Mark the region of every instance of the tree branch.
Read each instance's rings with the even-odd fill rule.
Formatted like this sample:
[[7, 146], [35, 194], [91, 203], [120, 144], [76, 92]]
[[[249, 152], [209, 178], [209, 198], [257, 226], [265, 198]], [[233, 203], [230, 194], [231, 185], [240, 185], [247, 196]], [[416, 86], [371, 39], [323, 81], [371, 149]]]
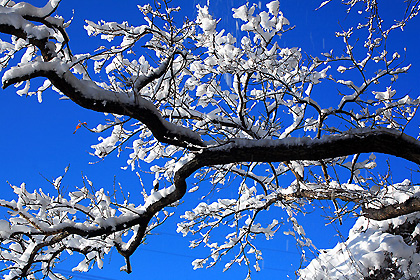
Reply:
[[226, 164], [236, 162], [280, 162], [294, 160], [318, 160], [351, 155], [361, 153], [367, 153], [376, 152], [391, 155], [405, 159], [415, 163], [420, 164], [420, 141], [417, 140], [397, 130], [381, 128], [379, 129], [366, 129], [350, 130], [341, 134], [323, 136], [319, 139], [303, 138], [295, 138], [291, 137], [277, 140], [267, 139], [258, 140], [244, 139], [234, 139], [223, 145], [206, 149], [202, 153], [198, 155], [199, 160], [206, 166], [211, 165]]
[[411, 197], [402, 203], [398, 203], [386, 206], [379, 208], [367, 208], [363, 207], [362, 215], [368, 218], [380, 221], [383, 220], [394, 218], [404, 215], [420, 211], [420, 197]]
[[[22, 66], [13, 67], [4, 74], [3, 79], [3, 89], [11, 85], [16, 83], [37, 77], [43, 77], [48, 78], [55, 87], [77, 104], [84, 108], [99, 112], [103, 112], [129, 116], [142, 122], [149, 128], [157, 140], [161, 142], [181, 147], [185, 147], [194, 150], [204, 146], [200, 136], [195, 132], [187, 128], [173, 124], [165, 120], [156, 108], [153, 103], [133, 93], [120, 93], [107, 90], [101, 88], [91, 81], [85, 80], [80, 80], [71, 73], [66, 64], [57, 59], [54, 59], [48, 62], [34, 62], [26, 64]], [[163, 75], [164, 70], [160, 70], [160, 75]]]

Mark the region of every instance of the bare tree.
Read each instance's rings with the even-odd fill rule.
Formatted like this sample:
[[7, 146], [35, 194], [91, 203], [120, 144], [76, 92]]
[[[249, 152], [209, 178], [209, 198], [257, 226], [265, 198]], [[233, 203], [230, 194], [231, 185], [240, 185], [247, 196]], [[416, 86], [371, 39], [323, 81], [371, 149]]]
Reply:
[[[41, 191], [28, 192], [24, 185], [12, 187], [19, 199], [11, 201], [1, 200], [0, 205], [10, 210], [11, 218], [0, 222], [1, 249], [0, 256], [8, 273], [4, 279], [35, 279], [40, 276], [55, 279], [65, 279], [53, 269], [61, 254], [69, 251], [83, 254], [86, 258], [74, 269], [86, 272], [94, 261], [101, 267], [103, 258], [114, 246], [126, 261], [125, 271], [131, 272], [130, 257], [149, 233], [172, 215], [164, 207], [173, 206], [189, 192], [197, 191], [202, 181], [208, 178], [215, 189], [229, 181], [238, 189], [237, 199], [220, 199], [210, 204], [203, 202], [182, 216], [186, 220], [178, 224], [178, 232], [185, 234], [201, 234], [190, 246], [208, 245], [211, 252], [207, 257], [193, 261], [194, 268], [214, 265], [230, 252], [234, 252], [225, 269], [236, 263], [247, 263], [249, 278], [253, 264], [258, 272], [261, 252], [254, 244], [255, 236], [263, 235], [270, 239], [282, 225], [277, 219], [264, 226], [259, 222], [258, 214], [277, 206], [285, 210], [293, 227], [293, 234], [301, 246], [313, 246], [295, 217], [309, 201], [328, 200], [336, 207], [334, 220], [349, 214], [361, 215], [348, 240], [332, 251], [322, 254], [300, 273], [302, 279], [321, 279], [335, 274], [370, 279], [418, 278], [420, 200], [417, 195], [420, 188], [407, 180], [397, 184], [389, 183], [386, 176], [365, 176], [359, 171], [375, 169], [375, 152], [402, 158], [416, 165], [420, 163], [420, 141], [405, 133], [419, 106], [420, 98], [396, 93], [395, 86], [398, 76], [411, 69], [398, 52], [387, 53], [387, 40], [395, 30], [403, 29], [419, 12], [420, 1], [406, 1], [406, 14], [390, 23], [382, 18], [375, 0], [343, 1], [348, 13], [357, 20], [353, 26], [335, 34], [344, 41], [345, 52], [330, 51], [317, 57], [307, 56], [298, 48], [281, 48], [277, 43], [283, 33], [292, 29], [280, 9], [278, 1], [269, 2], [261, 12], [253, 3], [233, 9], [233, 17], [241, 21], [244, 36], [239, 39], [217, 27], [219, 21], [212, 17], [207, 6], [197, 6], [198, 17], [176, 26], [173, 15], [180, 9], [170, 7], [165, 0], [138, 7], [145, 17], [145, 25], [133, 26], [126, 23], [86, 21], [85, 29], [91, 35], [110, 41], [91, 54], [75, 54], [71, 51], [67, 31], [71, 23], [54, 14], [61, 1], [51, 0], [41, 9], [25, 3], [2, 0], [0, 8], [0, 33], [11, 35], [9, 41], [0, 41], [3, 89], [24, 82], [24, 87], [17, 92], [21, 95], [40, 95], [51, 87], [83, 108], [111, 114], [113, 119], [92, 129], [96, 133], [110, 133], [94, 146], [96, 156], [100, 158], [128, 146], [132, 149], [127, 162], [135, 171], [138, 165], [147, 166], [154, 175], [154, 181], [144, 189], [144, 203], [138, 205], [114, 199], [103, 189], [92, 193], [86, 185], [68, 194], [47, 195]], [[233, 227], [224, 244], [212, 242], [210, 233], [225, 225]], [[342, 98], [324, 108], [314, 97], [319, 90], [326, 96], [337, 97], [337, 91], [329, 89], [334, 84]], [[378, 244], [372, 258], [372, 250], [354, 246], [356, 241]], [[45, 77], [44, 85], [31, 92], [31, 79]], [[391, 251], [392, 240], [400, 240], [401, 250]], [[330, 255], [340, 255], [347, 260], [328, 261]], [[193, 185], [189, 190], [185, 179], [193, 176]], [[107, 77], [107, 82], [95, 81], [99, 74]], [[52, 183], [60, 191], [61, 176]], [[343, 263], [349, 267], [344, 271], [335, 268]], [[158, 187], [165, 180], [170, 187]]]

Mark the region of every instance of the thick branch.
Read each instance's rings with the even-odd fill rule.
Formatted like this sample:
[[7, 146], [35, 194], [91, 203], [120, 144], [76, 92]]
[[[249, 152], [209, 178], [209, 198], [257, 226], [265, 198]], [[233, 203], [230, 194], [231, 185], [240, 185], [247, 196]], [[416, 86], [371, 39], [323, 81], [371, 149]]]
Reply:
[[420, 141], [413, 138], [396, 130], [383, 128], [381, 129], [369, 129], [353, 130], [335, 135], [325, 136], [320, 139], [302, 138], [288, 138], [277, 140], [264, 139], [260, 140], [238, 139], [233, 140], [223, 145], [205, 150], [199, 156], [200, 161], [203, 161], [204, 165], [215, 165], [232, 163], [237, 162], [280, 162], [294, 160], [318, 160], [346, 156], [361, 153], [367, 153], [376, 152], [391, 155], [405, 159], [415, 163], [420, 164]]
[[184, 127], [178, 126], [169, 122], [164, 119], [156, 108], [153, 103], [139, 96], [130, 96], [130, 94], [118, 93], [101, 89], [92, 82], [88, 81], [78, 80], [73, 74], [68, 71], [64, 76], [56, 75], [56, 73], [50, 73], [48, 77], [52, 84], [73, 101], [84, 108], [96, 111], [129, 116], [140, 121], [145, 124], [159, 142], [175, 145], [176, 146], [193, 148], [193, 146], [204, 146], [199, 135], [192, 131]]
[[49, 34], [48, 29], [44, 26], [36, 26], [22, 17], [16, 14], [4, 14], [0, 13], [0, 33], [2, 33], [16, 36], [17, 37], [29, 41], [29, 43], [37, 47], [41, 52], [44, 60], [48, 61], [55, 57], [56, 57], [55, 48], [55, 44], [48, 40]]
[[[76, 103], [84, 108], [96, 111], [130, 116], [144, 123], [152, 132], [158, 141], [182, 147], [204, 146], [204, 145], [199, 135], [189, 129], [175, 125], [163, 119], [160, 113], [150, 101], [136, 95], [112, 92], [100, 88], [92, 82], [77, 79], [69, 70], [63, 70], [64, 66], [52, 58], [56, 57], [54, 44], [49, 41], [49, 32], [47, 26], [36, 26], [22, 17], [28, 17], [28, 15], [21, 15], [18, 9], [10, 9], [14, 12], [1, 14], [0, 25], [0, 32], [7, 34], [14, 35], [20, 38], [27, 40], [32, 44], [39, 48], [45, 61], [50, 61], [45, 63], [37, 62], [25, 65], [26, 69], [19, 67], [12, 68], [9, 73], [6, 73], [3, 78], [3, 89], [15, 83], [37, 77], [45, 77], [49, 79], [54, 86]], [[138, 79], [135, 84], [135, 90], [137, 91], [152, 81], [164, 75], [172, 58], [172, 56], [162, 63], [160, 67], [149, 76], [143, 76]], [[36, 14], [41, 14], [41, 11], [50, 11], [50, 9], [46, 9], [37, 10], [32, 7]], [[44, 20], [36, 15], [30, 18], [32, 19]]]
[[402, 203], [398, 203], [386, 206], [378, 209], [372, 208], [363, 208], [363, 212], [362, 215], [368, 218], [376, 220], [384, 220], [398, 217], [404, 215], [416, 212], [416, 211], [420, 211], [420, 197], [412, 197]]
[[[402, 157], [418, 163], [419, 159], [420, 142], [395, 130], [381, 129], [382, 130], [350, 131], [345, 135], [337, 136], [329, 136], [323, 139], [290, 139], [257, 141], [245, 140], [236, 140], [219, 147], [208, 148], [201, 153], [196, 154], [194, 158], [184, 164], [174, 175], [174, 187], [158, 191], [159, 196], [144, 205], [144, 210], [138, 213], [137, 217], [118, 217], [115, 224], [111, 226], [88, 228], [84, 226], [70, 225], [62, 225], [38, 234], [52, 235], [64, 232], [68, 234], [76, 234], [87, 238], [105, 235], [139, 225], [136, 240], [125, 249], [120, 248], [119, 251], [127, 258], [134, 252], [144, 237], [147, 226], [154, 215], [165, 207], [179, 200], [185, 195], [187, 187], [186, 179], [201, 167], [220, 164], [224, 164], [245, 161], [263, 161], [267, 162], [306, 159], [316, 160], [347, 155], [364, 152], [379, 152], [396, 155], [400, 152]], [[310, 189], [303, 189], [292, 195], [279, 195], [278, 200], [286, 200], [305, 197], [311, 199], [331, 199], [338, 198], [348, 201], [362, 202], [360, 194], [336, 189], [327, 189], [319, 191]], [[365, 210], [368, 216], [375, 219], [388, 218], [392, 215], [400, 215], [418, 211], [420, 206], [418, 199], [411, 199], [398, 207], [392, 206], [385, 208], [386, 217], [380, 215], [379, 210]], [[395, 145], [389, 145], [391, 141]], [[411, 155], [407, 154], [411, 150]]]
[[[34, 62], [12, 68], [5, 73], [3, 77], [3, 88], [6, 88], [12, 84], [37, 77], [43, 77], [48, 78], [55, 87], [77, 104], [87, 109], [99, 112], [103, 112], [129, 116], [142, 122], [149, 128], [155, 137], [160, 142], [193, 149], [204, 146], [200, 136], [190, 129], [170, 123], [164, 119], [153, 103], [133, 93], [120, 93], [107, 90], [101, 88], [91, 81], [84, 80], [80, 80], [72, 74], [65, 64], [58, 59], [54, 59], [49, 62]], [[159, 69], [160, 73], [155, 75], [163, 75], [164, 71]]]
[[[200, 167], [241, 162], [278, 162], [294, 160], [319, 160], [363, 153], [378, 152], [403, 158], [420, 165], [420, 141], [398, 131], [390, 129], [368, 129], [350, 131], [340, 135], [325, 136], [321, 139], [299, 138], [288, 138], [277, 140], [254, 140], [240, 139], [232, 141], [220, 146], [206, 149], [183, 167], [175, 174], [175, 185], [180, 194], [184, 195], [186, 187], [186, 179]], [[315, 192], [308, 190], [297, 192], [295, 198], [304, 197], [311, 199], [333, 199], [332, 191], [335, 197], [348, 201], [358, 202], [362, 199], [356, 194], [351, 194], [337, 190], [331, 190], [331, 192]], [[397, 216], [418, 211], [420, 206], [418, 199], [413, 199], [413, 204], [407, 204], [405, 208], [397, 205], [389, 206], [385, 213], [392, 212]], [[373, 209], [366, 212], [369, 218], [382, 219], [379, 210]], [[393, 214], [383, 214], [389, 217]]]

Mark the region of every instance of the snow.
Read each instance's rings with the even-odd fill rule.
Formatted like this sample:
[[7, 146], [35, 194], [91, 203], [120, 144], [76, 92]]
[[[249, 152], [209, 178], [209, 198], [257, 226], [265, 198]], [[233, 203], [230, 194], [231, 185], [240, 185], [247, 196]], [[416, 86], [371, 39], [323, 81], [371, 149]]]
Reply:
[[339, 66], [337, 69], [338, 72], [343, 73], [347, 70], [347, 68], [343, 66]]
[[[387, 187], [380, 189], [376, 195], [381, 199], [378, 201], [374, 201], [368, 204], [368, 207], [372, 208], [376, 208], [394, 204], [399, 203], [403, 203], [412, 197], [420, 197], [420, 187], [412, 184], [410, 180], [406, 179], [403, 182], [387, 186]], [[395, 219], [394, 222], [395, 224]]]
[[[92, 146], [97, 157], [104, 157], [125, 142], [131, 151], [127, 163], [134, 169], [149, 162], [154, 184], [164, 180], [173, 183], [173, 175], [194, 160], [194, 154], [228, 152], [234, 148], [266, 148], [270, 149], [308, 148], [342, 139], [385, 133], [418, 144], [417, 140], [401, 134], [401, 130], [379, 128], [383, 126], [398, 127], [399, 116], [394, 116], [390, 108], [400, 112], [403, 120], [410, 121], [420, 100], [407, 97], [391, 102], [397, 91], [382, 84], [367, 87], [382, 77], [406, 72], [411, 67], [393, 68], [385, 50], [379, 57], [370, 59], [370, 54], [363, 55], [360, 62], [350, 60], [352, 46], [348, 46], [346, 55], [341, 57], [327, 54], [324, 61], [312, 61], [303, 49], [280, 47], [275, 36], [283, 34], [283, 26], [289, 23], [280, 10], [280, 1], [267, 3], [265, 11], [256, 12], [263, 4], [248, 4], [232, 10], [233, 16], [245, 31], [242, 38], [217, 29], [218, 19], [213, 18], [208, 6], [197, 6], [198, 14], [195, 22], [186, 20], [181, 30], [172, 25], [174, 31], [159, 27], [164, 9], [155, 12], [149, 4], [139, 8], [145, 16], [146, 25], [131, 26], [126, 22], [86, 22], [86, 32], [107, 41], [94, 55], [84, 54], [71, 56], [65, 46], [61, 46], [62, 35], [40, 23], [36, 26], [22, 17], [30, 15], [42, 18], [50, 14], [60, 1], [51, 0], [41, 9], [28, 4], [8, 2], [8, 8], [0, 7], [0, 24], [24, 30], [28, 38], [51, 39], [51, 54], [60, 48], [57, 57], [47, 62], [35, 55], [36, 46], [26, 46], [30, 41], [13, 38], [11, 44], [0, 41], [0, 52], [22, 53], [20, 63], [4, 72], [2, 83], [53, 74], [67, 83], [78, 96], [106, 109], [116, 104], [126, 108], [148, 112], [160, 124], [165, 136], [177, 140], [186, 139], [180, 146], [159, 144], [147, 126], [134, 120], [125, 122], [119, 115], [92, 130], [99, 132], [111, 127], [109, 136], [100, 136], [98, 144]], [[407, 180], [399, 184], [368, 188], [331, 178], [326, 183], [318, 173], [320, 164], [314, 161], [292, 161], [286, 164], [277, 163], [268, 171], [259, 163], [216, 166], [195, 173], [198, 179], [207, 174], [214, 185], [228, 183], [227, 171], [242, 178], [234, 198], [217, 198], [213, 201], [202, 201], [191, 211], [185, 212], [177, 230], [183, 234], [200, 233], [198, 241], [190, 243], [192, 248], [202, 244], [211, 250], [208, 258], [194, 260], [194, 269], [207, 264], [211, 266], [235, 247], [254, 256], [256, 270], [260, 269], [261, 252], [251, 242], [259, 234], [268, 239], [272, 238], [282, 223], [275, 219], [266, 223], [258, 222], [255, 218], [259, 210], [282, 206], [294, 228], [287, 232], [295, 237], [299, 245], [314, 248], [293, 213], [300, 205], [293, 195], [299, 190], [308, 190], [316, 194], [333, 193], [357, 194], [365, 197], [378, 196], [366, 206], [377, 208], [420, 196], [419, 188]], [[18, 265], [26, 262], [38, 239], [28, 239], [20, 245], [9, 239], [12, 233], [33, 233], [50, 238], [62, 229], [71, 228], [81, 233], [66, 237], [62, 242], [77, 249], [93, 248], [74, 270], [87, 271], [95, 259], [102, 268], [102, 257], [117, 244], [124, 249], [135, 244], [139, 225], [126, 229], [127, 225], [149, 212], [159, 202], [170, 201], [176, 192], [175, 185], [171, 186], [154, 191], [151, 186], [143, 191], [144, 203], [135, 205], [128, 202], [116, 203], [104, 189], [91, 193], [84, 187], [66, 195], [51, 196], [39, 191], [30, 193], [24, 185], [14, 187], [16, 201], [0, 201], [0, 206], [9, 208], [14, 216], [7, 221], [0, 220], [0, 236], [6, 240], [4, 253]], [[418, 218], [412, 215], [378, 223], [359, 218], [348, 239], [322, 254], [300, 273], [307, 279], [332, 279], [343, 271], [355, 279], [382, 265], [388, 258], [413, 275], [418, 276], [417, 266], [420, 258], [401, 237], [388, 232], [393, 227]], [[340, 77], [347, 75], [355, 67], [363, 67], [363, 84], [356, 86], [358, 80], [336, 79], [333, 72], [329, 80], [345, 86], [343, 98], [330, 108], [323, 108], [314, 99], [320, 91], [317, 85], [326, 79], [330, 64], [335, 65]], [[374, 155], [365, 160], [334, 159], [326, 162], [328, 171], [332, 166], [352, 171], [358, 181], [365, 182], [360, 171], [377, 167]], [[295, 180], [282, 188], [275, 180], [282, 174], [291, 173], [290, 169], [309, 181], [308, 170], [314, 174], [315, 181], [301, 182]], [[98, 83], [92, 80], [82, 65], [89, 67], [94, 60], [94, 71], [108, 77], [108, 82]], [[227, 225], [225, 242], [211, 242], [211, 229]], [[146, 56], [132, 60], [137, 40], [149, 49]], [[251, 264], [246, 254], [239, 254], [224, 266], [229, 269], [234, 263]], [[369, 77], [371, 61], [386, 64], [386, 68]], [[99, 237], [86, 237], [86, 232], [96, 232], [102, 229], [113, 230], [112, 234]], [[17, 93], [31, 96], [29, 80]], [[52, 86], [48, 81], [36, 91], [40, 102], [44, 90]], [[360, 112], [349, 111], [357, 101], [360, 106], [369, 104]], [[357, 128], [365, 125], [364, 119], [372, 121], [378, 128]], [[47, 17], [46, 22], [62, 25], [63, 19]], [[51, 181], [58, 190], [63, 176]], [[190, 52], [188, 44], [195, 44], [200, 53]], [[157, 68], [152, 68], [147, 59], [161, 62]], [[59, 252], [54, 246], [49, 246], [45, 250], [52, 254]], [[410, 235], [416, 238], [420, 231], [418, 225]], [[349, 257], [355, 257], [360, 269], [356, 269]], [[209, 146], [200, 146], [202, 134]], [[377, 100], [366, 101], [373, 94]], [[394, 54], [391, 59], [396, 60], [401, 56]], [[287, 203], [297, 202], [293, 209]], [[155, 226], [150, 223], [147, 232]], [[129, 234], [122, 242], [125, 231]], [[357, 127], [346, 131], [344, 127]], [[342, 34], [348, 38], [350, 31]], [[195, 192], [198, 186], [188, 190]], [[120, 35], [122, 40], [113, 40]], [[197, 151], [189, 152], [193, 146]], [[88, 185], [94, 185], [86, 178]]]
[[11, 232], [9, 221], [4, 220], [0, 220], [0, 237], [4, 239], [8, 238]]
[[420, 256], [416, 251], [415, 245], [409, 245], [404, 242], [401, 236], [392, 234], [385, 232], [388, 228], [388, 223], [393, 224], [392, 220], [384, 222], [377, 222], [361, 217], [357, 221], [351, 230], [347, 241], [337, 244], [333, 249], [325, 250], [305, 268], [299, 271], [301, 280], [312, 279], [342, 279], [357, 280], [369, 275], [369, 271], [379, 269], [386, 264], [385, 260], [389, 256], [392, 262], [400, 267], [399, 271], [403, 272], [406, 276], [410, 276], [417, 279], [420, 275], [420, 270], [418, 263]]
[[215, 32], [216, 25], [217, 21], [213, 19], [211, 15], [209, 13], [208, 6], [201, 7], [200, 5], [197, 5], [198, 14], [196, 22], [197, 22], [204, 32], [205, 34], [207, 33], [211, 34]]
[[384, 92], [378, 92], [374, 91], [372, 92], [375, 96], [375, 98], [382, 101], [385, 100], [389, 100], [395, 95], [396, 91], [397, 90], [392, 90], [391, 87], [387, 87], [387, 90]]
[[192, 193], [197, 191], [199, 188], [199, 186], [196, 186], [188, 190], [188, 193]]
[[103, 103], [111, 102], [130, 105], [135, 105], [140, 108], [144, 108], [158, 116], [167, 130], [174, 134], [181, 134], [196, 140], [197, 142], [201, 142], [201, 137], [196, 133], [189, 129], [171, 123], [163, 119], [160, 113], [156, 108], [153, 103], [141, 97], [136, 97], [132, 94], [128, 94], [122, 93], [118, 94], [114, 92], [103, 89], [97, 85], [93, 81], [85, 80], [80, 80], [73, 75], [68, 69], [67, 65], [57, 58], [55, 58], [48, 62], [36, 61], [13, 67], [4, 73], [2, 80], [3, 84], [9, 80], [14, 78], [35, 75], [42, 72], [54, 72], [58, 75], [61, 76], [83, 96], [88, 99], [96, 100]]
[[172, 186], [160, 190], [153, 193], [147, 198], [145, 202], [144, 207], [147, 208], [154, 203], [155, 203], [163, 198], [164, 198], [173, 193], [176, 189], [176, 188], [173, 184]]
[[200, 27], [206, 32], [214, 31], [216, 26], [216, 21], [212, 19], [206, 18], [202, 18], [201, 21]]
[[85, 260], [87, 259], [83, 259], [76, 267], [72, 268], [72, 271], [87, 272], [89, 270], [89, 266], [87, 261]]
[[[38, 234], [42, 232], [47, 235], [59, 232], [61, 229], [71, 227], [85, 231], [95, 231], [101, 227], [106, 228], [110, 227], [115, 230], [116, 226], [125, 224], [130, 220], [138, 218], [146, 209], [143, 205], [135, 208], [130, 205], [126, 205], [119, 209], [120, 215], [116, 215], [116, 211], [111, 204], [110, 198], [105, 193], [103, 189], [96, 192], [95, 195], [90, 194], [86, 188], [70, 193], [71, 200], [69, 202], [65, 197], [56, 198], [35, 191], [31, 193], [26, 190], [25, 184], [18, 186], [13, 186], [15, 192], [19, 197], [18, 202], [13, 202], [0, 201], [0, 205], [11, 209], [17, 209], [8, 222], [0, 219], [0, 231], [1, 237], [6, 241], [9, 237], [10, 233], [26, 233], [35, 232]], [[118, 232], [116, 234], [109, 236], [105, 239], [85, 238], [78, 235], [72, 235], [63, 240], [67, 245], [81, 250], [88, 247], [94, 249], [73, 269], [79, 271], [87, 271], [90, 265], [91, 259], [96, 259], [99, 267], [102, 267], [102, 260], [99, 252], [108, 253], [110, 249], [121, 236]], [[28, 261], [31, 254], [37, 244], [37, 238], [25, 242], [26, 245], [21, 249], [17, 243], [13, 239], [4, 243], [12, 250], [9, 260], [23, 265]], [[93, 218], [78, 224], [74, 220], [77, 214], [79, 219], [83, 213]], [[164, 189], [160, 193], [161, 197], [168, 195], [173, 192], [173, 188]], [[56, 185], [63, 179], [60, 175], [59, 177], [53, 180]], [[160, 199], [156, 196], [151, 196], [148, 202], [153, 203], [153, 199]], [[48, 252], [53, 252], [58, 248], [51, 246]], [[2, 255], [10, 249], [5, 249], [2, 253]], [[91, 203], [86, 207], [86, 200]], [[18, 210], [19, 216], [16, 216]]]
[[379, 128], [375, 129], [367, 128], [360, 128], [358, 129], [351, 129], [341, 134], [326, 135], [320, 139], [316, 138], [304, 137], [288, 137], [280, 139], [261, 139], [257, 140], [251, 139], [232, 139], [224, 145], [219, 145], [210, 149], [213, 151], [220, 151], [224, 150], [226, 151], [234, 147], [237, 148], [243, 148], [266, 147], [276, 148], [292, 146], [303, 146], [318, 145], [324, 143], [328, 143], [338, 139], [344, 139], [356, 136], [360, 137], [384, 133], [398, 137], [403, 137], [407, 141], [418, 144], [418, 143], [415, 139], [402, 133], [398, 130], [389, 128]]
[[235, 13], [233, 13], [233, 18], [237, 18], [242, 20], [243, 21], [248, 21], [249, 14], [248, 13], [248, 7], [245, 5], [242, 6], [236, 9], [234, 8], [231, 10]]
[[41, 25], [42, 26], [37, 26], [30, 22], [24, 19], [21, 15], [14, 13], [10, 13], [4, 11], [5, 7], [4, 9], [0, 9], [0, 25], [6, 25], [13, 26], [14, 28], [23, 30], [29, 38], [41, 39], [49, 37], [50, 33], [48, 27]]
[[[325, 250], [305, 268], [299, 271], [301, 280], [310, 279], [349, 279], [353, 280], [360, 279], [369, 275], [370, 271], [386, 266], [387, 258], [399, 267], [399, 271], [403, 273], [407, 279], [411, 277], [414, 279], [420, 278], [420, 268], [418, 265], [420, 258], [416, 248], [416, 242], [409, 244], [405, 242], [402, 236], [397, 234], [392, 234], [391, 229], [397, 228], [405, 223], [417, 223], [420, 218], [420, 214], [415, 213], [382, 221], [370, 220], [364, 217], [359, 217], [351, 230], [350, 230], [348, 239], [344, 242], [338, 243], [333, 249]], [[372, 203], [366, 207], [373, 207], [378, 204], [381, 208], [385, 205], [405, 202], [409, 197], [420, 195], [420, 186], [412, 185], [409, 180], [404, 180], [403, 182], [389, 186], [379, 192], [376, 196], [378, 201]], [[416, 226], [411, 234], [414, 240], [419, 234], [418, 226]]]
[[317, 9], [320, 9], [321, 8], [330, 2], [332, 1], [330, 0], [325, 0], [327, 1], [323, 1]]
[[41, 8], [37, 8], [32, 5], [28, 3], [21, 2], [14, 5], [13, 7], [9, 8], [12, 11], [20, 15], [24, 16], [28, 15], [40, 18], [44, 18], [52, 13], [53, 11], [58, 5], [61, 0], [49, 0], [47, 4], [43, 7]]
[[9, 80], [20, 77], [30, 76], [36, 74], [40, 72], [45, 72], [54, 71], [59, 75], [63, 75], [68, 69], [67, 65], [57, 58], [55, 58], [48, 62], [36, 61], [29, 62], [22, 65], [19, 65], [11, 68], [5, 72], [2, 78], [2, 82], [3, 84]]
[[280, 5], [279, 1], [275, 0], [276, 1], [273, 1], [267, 4], [266, 5], [269, 10], [269, 11], [272, 15], [277, 16], [279, 13], [279, 5]]

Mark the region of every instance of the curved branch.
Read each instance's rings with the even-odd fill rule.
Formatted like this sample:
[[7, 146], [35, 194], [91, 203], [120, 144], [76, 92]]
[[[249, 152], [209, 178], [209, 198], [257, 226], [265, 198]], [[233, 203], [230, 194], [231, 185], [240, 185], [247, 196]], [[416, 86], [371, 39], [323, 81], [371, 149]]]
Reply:
[[[114, 222], [108, 226], [95, 226], [89, 227], [85, 225], [71, 224], [61, 224], [34, 232], [33, 235], [43, 235], [47, 236], [58, 235], [65, 233], [66, 235], [75, 234], [87, 238], [96, 237], [124, 230], [137, 225], [139, 228], [133, 241], [123, 247], [116, 245], [120, 253], [128, 260], [141, 243], [146, 233], [147, 226], [154, 215], [167, 206], [179, 200], [185, 195], [187, 187], [186, 179], [199, 169], [206, 166], [246, 161], [265, 162], [296, 160], [302, 159], [302, 157], [317, 160], [365, 152], [380, 152], [392, 155], [397, 155], [416, 163], [420, 163], [420, 142], [395, 130], [387, 129], [374, 130], [348, 131], [346, 135], [326, 136], [320, 139], [299, 139], [289, 138], [277, 140], [234, 140], [221, 146], [204, 149], [201, 153], [198, 153], [174, 173], [174, 186], [155, 192], [146, 202], [135, 217], [131, 214], [127, 216], [113, 217]], [[309, 189], [302, 189], [291, 195], [279, 195], [268, 201], [268, 205], [280, 200], [298, 199], [304, 197], [311, 199], [327, 199], [340, 198], [347, 201], [364, 202], [361, 193], [331, 188], [327, 188], [320, 191]], [[408, 209], [403, 213], [397, 211], [395, 215], [406, 214], [419, 210], [420, 206], [419, 199], [411, 199], [400, 209]], [[375, 210], [364, 210], [368, 217], [375, 218]], [[391, 213], [394, 207], [390, 206], [386, 213]]]
[[[241, 162], [278, 162], [294, 160], [320, 160], [362, 153], [377, 152], [400, 157], [420, 165], [420, 141], [393, 129], [349, 130], [346, 134], [325, 136], [319, 139], [301, 138], [288, 138], [276, 140], [263, 139], [259, 140], [237, 139], [220, 146], [206, 149], [185, 165], [175, 173], [175, 185], [179, 195], [184, 196], [186, 189], [186, 179], [200, 167]], [[386, 211], [395, 214], [382, 214], [389, 218], [395, 215], [412, 213], [420, 210], [420, 199], [414, 198], [404, 207], [400, 205], [388, 206]], [[312, 199], [332, 199], [332, 195], [328, 192], [314, 192], [310, 190], [301, 190], [292, 197], [283, 197], [279, 199], [286, 199], [304, 197]], [[334, 197], [353, 202], [362, 202], [361, 197], [357, 194], [340, 193], [340, 190], [334, 190]], [[365, 209], [366, 216], [375, 219], [381, 219], [381, 209]]]
[[[45, 61], [48, 61], [56, 57], [55, 44], [49, 41], [51, 35], [48, 28], [58, 30], [63, 38], [65, 43], [68, 43], [69, 38], [63, 26], [64, 20], [59, 18], [51, 17], [58, 7], [61, 0], [56, 1], [50, 0], [44, 7], [38, 8], [28, 3], [18, 3], [11, 7], [0, 7], [0, 13], [1, 17], [0, 24], [0, 33], [9, 34], [28, 41], [40, 50]], [[34, 25], [31, 21], [43, 24], [39, 26]]]
[[[26, 40], [40, 49], [45, 62], [33, 62], [20, 67], [13, 67], [3, 75], [3, 88], [7, 88], [9, 85], [37, 77], [44, 77], [50, 80], [52, 84], [73, 101], [84, 108], [96, 111], [130, 116], [144, 123], [151, 131], [155, 137], [160, 142], [193, 149], [198, 149], [193, 146], [204, 147], [200, 136], [189, 129], [170, 123], [164, 119], [153, 103], [139, 96], [130, 93], [126, 94], [104, 90], [91, 81], [79, 80], [69, 71], [66, 64], [56, 59], [55, 47], [53, 43], [49, 41], [49, 29], [45, 26], [36, 26], [24, 18], [19, 9], [5, 8], [6, 12], [0, 11], [0, 33], [10, 34]], [[149, 83], [165, 74], [175, 53], [167, 59], [150, 75], [139, 77], [134, 86], [136, 92]], [[39, 16], [42, 21], [41, 12], [48, 9], [43, 8], [38, 9], [31, 6], [35, 15], [31, 19]]]
[[8, 9], [23, 16], [28, 16], [45, 19], [46, 18], [56, 11], [61, 0], [49, 0], [47, 4], [44, 7], [40, 8], [34, 6], [28, 3], [21, 2], [7, 8]]
[[[22, 66], [13, 67], [4, 74], [3, 79], [3, 89], [11, 85], [16, 83], [37, 77], [44, 77], [50, 80], [52, 84], [73, 101], [80, 106], [94, 111], [110, 113], [129, 116], [142, 122], [149, 128], [157, 140], [161, 142], [191, 149], [196, 150], [200, 147], [204, 147], [201, 137], [195, 132], [187, 128], [173, 124], [165, 120], [152, 102], [132, 93], [120, 93], [107, 90], [101, 88], [91, 81], [85, 80], [80, 80], [70, 72], [66, 64], [55, 58], [48, 62], [34, 62], [26, 64]], [[154, 76], [163, 75], [165, 71], [159, 68], [158, 74], [153, 73]], [[166, 61], [163, 65], [167, 65]]]
[[37, 47], [41, 52], [42, 56], [45, 61], [48, 61], [56, 57], [55, 48], [55, 44], [48, 40], [50, 34], [47, 27], [43, 26], [36, 26], [32, 23], [21, 16], [17, 14], [13, 13], [0, 13], [0, 33], [6, 34], [13, 35], [19, 38], [30, 41], [28, 42]]

